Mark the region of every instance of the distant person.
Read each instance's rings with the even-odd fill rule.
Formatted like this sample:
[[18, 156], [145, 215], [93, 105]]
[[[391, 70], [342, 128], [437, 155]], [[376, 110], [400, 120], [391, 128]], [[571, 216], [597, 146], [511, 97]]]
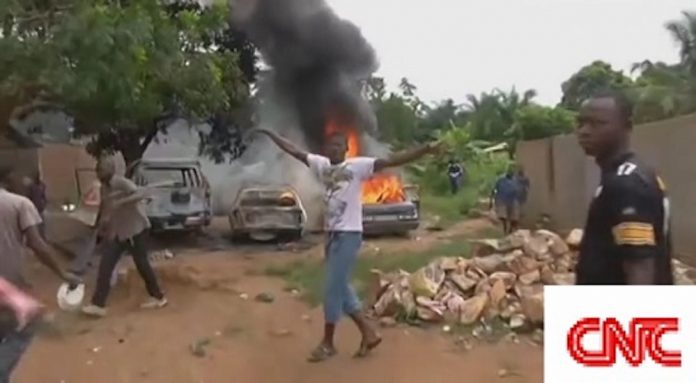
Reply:
[[632, 129], [632, 106], [624, 94], [611, 92], [597, 95], [582, 104], [578, 119], [577, 136], [580, 145], [588, 155], [594, 157], [601, 171], [600, 184], [590, 205], [576, 271], [578, 285], [673, 285], [669, 202], [667, 198], [665, 185], [652, 169], [642, 163], [630, 149], [629, 142]]
[[516, 177], [519, 189], [519, 201], [520, 215], [522, 215], [527, 202], [530, 188], [530, 181], [522, 168], [519, 168]]
[[440, 146], [435, 144], [427, 144], [415, 149], [391, 156], [385, 159], [364, 157], [346, 158], [348, 147], [347, 137], [342, 134], [336, 134], [327, 139], [326, 156], [308, 153], [271, 131], [257, 129], [258, 133], [265, 134], [281, 149], [307, 166], [321, 181], [325, 188], [327, 242], [326, 247], [326, 282], [324, 302], [324, 312], [325, 320], [323, 340], [311, 353], [308, 362], [320, 362], [332, 357], [337, 353], [334, 343], [335, 327], [343, 313], [347, 314], [356, 324], [363, 338], [355, 357], [365, 357], [381, 343], [381, 338], [366, 319], [355, 291], [350, 285], [350, 276], [362, 243], [362, 203], [361, 199], [362, 183], [374, 174], [386, 168], [404, 165], [436, 150]]
[[145, 240], [146, 233], [151, 226], [141, 202], [147, 197], [143, 190], [138, 188], [131, 180], [115, 174], [115, 164], [111, 158], [101, 158], [97, 164], [97, 175], [101, 184], [100, 196], [101, 200], [98, 217], [98, 228], [101, 239], [106, 242], [103, 255], [100, 260], [96, 288], [90, 305], [83, 307], [82, 312], [87, 315], [97, 317], [104, 317], [107, 313], [105, 306], [110, 291], [112, 278], [116, 266], [124, 252], [129, 251], [140, 275], [144, 281], [150, 298], [140, 306], [144, 309], [153, 309], [165, 307], [169, 303], [160, 289], [155, 273], [149, 261]]
[[41, 217], [35, 206], [28, 198], [13, 192], [17, 190], [12, 186], [18, 186], [17, 177], [11, 168], [4, 167], [0, 169], [0, 239], [0, 291], [2, 305], [6, 310], [0, 310], [0, 382], [9, 382], [11, 374], [29, 345], [36, 330], [36, 322], [40, 313], [37, 302], [28, 295], [29, 286], [24, 277], [24, 243], [28, 246], [39, 261], [50, 269], [61, 279], [73, 285], [79, 283], [79, 279], [63, 270], [56, 261], [55, 251], [45, 242], [38, 229], [41, 222]]
[[28, 197], [32, 202], [36, 208], [42, 218], [42, 222], [39, 227], [40, 233], [44, 239], [46, 239], [45, 232], [45, 215], [44, 215], [47, 204], [46, 186], [42, 180], [39, 172], [37, 171], [28, 186]]
[[448, 164], [448, 168], [447, 172], [450, 183], [451, 189], [452, 194], [457, 194], [459, 190], [462, 185], [464, 174], [464, 170], [461, 165], [457, 163], [453, 160], [450, 160]]
[[517, 179], [512, 169], [509, 169], [505, 175], [497, 180], [491, 193], [490, 204], [490, 208], [495, 208], [495, 212], [497, 217], [501, 222], [505, 234], [509, 234], [517, 230], [519, 219], [519, 193], [520, 187]]

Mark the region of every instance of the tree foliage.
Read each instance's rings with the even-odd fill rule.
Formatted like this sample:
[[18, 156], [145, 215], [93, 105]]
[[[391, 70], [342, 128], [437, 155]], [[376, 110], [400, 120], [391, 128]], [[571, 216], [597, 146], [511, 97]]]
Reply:
[[563, 94], [561, 102], [562, 106], [568, 109], [577, 111], [585, 100], [597, 92], [605, 90], [624, 90], [629, 88], [633, 85], [631, 78], [625, 75], [620, 71], [614, 70], [610, 64], [602, 61], [596, 61], [591, 64], [582, 68], [565, 82], [562, 85]]
[[3, 0], [13, 3], [4, 10], [4, 33], [0, 42], [0, 95], [18, 97], [23, 101], [39, 98], [48, 99], [73, 118], [76, 134], [94, 138], [89, 148], [93, 154], [120, 151], [128, 163], [139, 159], [153, 138], [174, 118], [184, 118], [194, 121], [205, 119], [212, 115], [240, 107], [248, 97], [248, 80], [238, 64], [239, 53], [220, 48], [214, 41], [228, 30], [229, 8], [224, 4], [216, 4], [204, 9], [169, 9], [161, 3], [149, 0], [132, 0], [125, 2], [75, 0], [58, 9], [58, 2], [44, 2], [51, 5], [45, 10], [20, 6], [18, 1]]
[[575, 124], [575, 114], [567, 109], [560, 107], [553, 108], [539, 105], [532, 104], [519, 109], [515, 114], [514, 135], [518, 140], [530, 140], [539, 139], [561, 134], [566, 134], [572, 132]]

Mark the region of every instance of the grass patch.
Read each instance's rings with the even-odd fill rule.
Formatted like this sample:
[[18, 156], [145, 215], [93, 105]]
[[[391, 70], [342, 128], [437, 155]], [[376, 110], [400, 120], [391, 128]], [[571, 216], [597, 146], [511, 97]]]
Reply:
[[[470, 256], [470, 247], [467, 238], [455, 237], [446, 242], [424, 251], [398, 253], [387, 253], [376, 255], [359, 257], [353, 273], [353, 283], [359, 294], [363, 294], [369, 280], [371, 269], [377, 269], [387, 272], [402, 269], [409, 272], [415, 271], [437, 258], [445, 256]], [[265, 271], [266, 275], [282, 278], [286, 281], [287, 285], [300, 290], [304, 299], [312, 305], [320, 303], [322, 295], [323, 269], [323, 262], [312, 260], [302, 260], [283, 265], [276, 265], [268, 267]]]
[[421, 206], [424, 212], [429, 214], [438, 216], [440, 219], [440, 224], [447, 226], [462, 220], [477, 204], [478, 195], [474, 189], [464, 189], [455, 195], [439, 195], [426, 193], [421, 196]]

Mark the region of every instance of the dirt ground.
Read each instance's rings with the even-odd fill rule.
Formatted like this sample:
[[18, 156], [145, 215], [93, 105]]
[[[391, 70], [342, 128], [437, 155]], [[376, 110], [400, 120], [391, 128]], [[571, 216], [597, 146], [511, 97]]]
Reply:
[[[435, 328], [427, 330], [403, 326], [380, 330], [385, 340], [372, 356], [364, 360], [355, 360], [350, 357], [360, 341], [350, 321], [342, 322], [338, 332], [339, 356], [322, 364], [310, 364], [305, 361], [308, 352], [318, 342], [322, 325], [322, 310], [310, 308], [291, 293], [284, 291], [284, 281], [263, 276], [258, 272], [270, 262], [280, 262], [301, 257], [317, 257], [321, 255], [320, 237], [300, 248], [248, 245], [233, 247], [213, 235], [214, 241], [205, 250], [187, 249], [181, 244], [175, 251], [178, 257], [160, 263], [157, 268], [171, 302], [170, 306], [158, 312], [141, 312], [136, 307], [145, 294], [141, 283], [132, 272], [111, 294], [108, 318], [96, 321], [55, 310], [54, 304], [57, 282], [43, 269], [33, 266], [30, 272], [37, 293], [54, 311], [53, 323], [36, 339], [15, 373], [14, 381], [20, 383], [119, 383], [140, 382], [163, 383], [307, 383], [378, 382], [421, 383], [500, 382], [523, 383], [542, 382], [543, 349], [523, 341], [518, 344], [507, 342], [477, 344], [468, 351], [456, 345], [455, 336], [443, 334]], [[371, 240], [365, 245], [392, 249], [428, 247], [450, 236], [475, 231], [486, 225], [482, 219], [462, 223], [444, 232], [419, 232], [410, 239]], [[273, 303], [256, 302], [253, 297], [262, 292], [269, 292], [276, 298]], [[224, 232], [224, 224], [211, 230]], [[507, 370], [506, 376], [498, 376], [501, 370]]]

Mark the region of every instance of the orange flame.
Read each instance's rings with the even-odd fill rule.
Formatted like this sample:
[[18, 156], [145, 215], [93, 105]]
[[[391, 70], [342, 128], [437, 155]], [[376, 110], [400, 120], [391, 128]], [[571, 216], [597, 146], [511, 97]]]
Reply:
[[[405, 195], [402, 183], [398, 176], [391, 174], [375, 174], [373, 177], [363, 183], [362, 188], [362, 201], [367, 204], [388, 203], [396, 203], [405, 201]], [[348, 142], [348, 151], [346, 154], [348, 158], [357, 157], [360, 153], [360, 140], [356, 129], [348, 125], [343, 125], [331, 120], [326, 124], [325, 133], [328, 136], [338, 133], [342, 133], [346, 135]]]

